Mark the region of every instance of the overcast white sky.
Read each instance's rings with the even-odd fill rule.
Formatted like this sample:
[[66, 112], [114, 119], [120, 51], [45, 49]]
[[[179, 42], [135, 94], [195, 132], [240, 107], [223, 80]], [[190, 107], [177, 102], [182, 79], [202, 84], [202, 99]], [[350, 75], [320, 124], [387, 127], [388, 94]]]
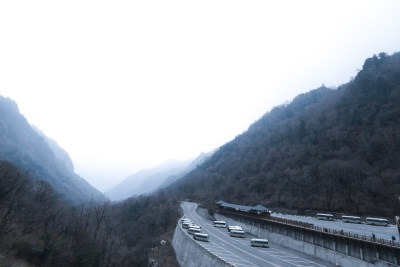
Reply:
[[207, 152], [231, 140], [273, 107], [290, 100], [297, 95], [323, 85], [337, 86], [350, 80], [362, 66], [365, 59], [382, 51], [390, 54], [400, 50], [400, 1], [239, 1], [233, 0], [163, 1], [84, 1], [20, 1], [0, 1], [0, 94], [12, 98], [18, 103], [21, 113], [48, 136], [56, 140], [70, 155], [75, 165], [76, 172], [101, 191], [105, 191], [139, 169], [151, 167], [169, 159], [186, 159], [195, 157], [203, 151]]

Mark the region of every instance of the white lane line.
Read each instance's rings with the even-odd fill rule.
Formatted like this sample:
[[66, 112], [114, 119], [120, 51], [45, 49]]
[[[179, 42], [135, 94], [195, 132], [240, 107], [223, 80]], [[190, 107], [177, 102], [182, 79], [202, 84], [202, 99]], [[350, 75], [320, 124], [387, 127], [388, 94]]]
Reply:
[[[254, 248], [252, 249], [256, 249], [262, 253], [281, 260], [290, 264], [298, 266], [321, 266], [325, 267], [325, 265], [322, 265], [317, 263], [303, 258], [296, 255], [293, 255], [286, 252], [284, 252], [275, 248], [269, 248], [268, 250], [262, 249]], [[244, 245], [249, 245], [249, 241], [239, 239], [239, 240], [235, 241]], [[304, 263], [308, 265], [298, 265], [295, 263]], [[273, 251], [270, 250], [275, 250]]]
[[[225, 255], [229, 256], [225, 258], [226, 260], [230, 262], [232, 261], [237, 262], [235, 261], [249, 263], [246, 265], [249, 266], [257, 266], [246, 260], [232, 253], [225, 249], [222, 249], [227, 252], [226, 253], [222, 253], [214, 254], [221, 257], [222, 258], [224, 258], [219, 255]], [[251, 264], [251, 265], [247, 265], [249, 264]]]
[[312, 264], [312, 266], [320, 266], [324, 267], [326, 266], [312, 261], [310, 260], [305, 259], [296, 255], [293, 255], [279, 250], [275, 248], [271, 248], [271, 250], [275, 250], [276, 251], [284, 254], [293, 256], [294, 258], [298, 258], [300, 260], [309, 263], [307, 264]]
[[[246, 262], [251, 265], [245, 265], [248, 266], [257, 266], [247, 260], [240, 257], [232, 253], [221, 246], [220, 247], [220, 248], [228, 252], [229, 254], [233, 256], [233, 258], [237, 258], [241, 259], [245, 262]], [[199, 224], [198, 220], [196, 220], [190, 210], [190, 206], [188, 204], [188, 209], [189, 213], [193, 219], [195, 221]], [[208, 233], [214, 236], [218, 239], [222, 240], [224, 242], [222, 239], [215, 235], [208, 229]], [[273, 266], [279, 267], [281, 267], [275, 264], [271, 263]], [[196, 212], [194, 212], [197, 216], [200, 220], [201, 219]], [[213, 226], [209, 225], [208, 226], [212, 229]], [[261, 259], [264, 261], [269, 263], [271, 262], [265, 261], [267, 260]], [[224, 259], [226, 260], [229, 262], [231, 261], [228, 259]], [[206, 228], [204, 224], [203, 223], [203, 227]], [[225, 245], [223, 242], [222, 245]], [[238, 249], [242, 250], [239, 248], [238, 248]], [[219, 256], [216, 254], [215, 254], [215, 255]], [[220, 230], [219, 228], [218, 230]], [[250, 255], [252, 255], [251, 253]]]
[[[269, 251], [269, 253], [258, 250], [262, 253], [278, 259], [285, 262], [295, 266], [314, 266], [316, 265], [321, 266], [325, 266], [302, 258], [276, 249], [274, 248], [270, 248], [276, 251]], [[232, 240], [233, 243], [237, 242], [244, 245], [249, 245], [249, 243], [244, 240], [236, 239], [238, 240]], [[225, 229], [213, 229], [217, 231], [219, 231], [222, 235], [226, 231], [222, 231]], [[310, 264], [310, 263], [313, 265], [298, 265], [298, 263], [303, 263]], [[203, 224], [207, 224], [211, 227], [213, 226], [209, 223], [205, 223]], [[190, 211], [189, 209], [189, 211], [193, 218], [195, 218], [194, 217]], [[197, 217], [201, 219], [196, 213]], [[216, 236], [219, 240], [220, 238]], [[295, 259], [299, 259], [300, 260], [295, 260]], [[239, 256], [234, 255], [237, 257]], [[249, 254], [252, 255], [254, 254]]]
[[[325, 267], [325, 265], [319, 264], [315, 262], [305, 259], [295, 255], [290, 254], [286, 252], [281, 251], [275, 248], [269, 248], [268, 251], [269, 252], [256, 249], [262, 253], [278, 259], [293, 265], [300, 266], [321, 266]], [[241, 240], [240, 239], [233, 241], [240, 243], [244, 245], [249, 245], [249, 241]], [[307, 263], [306, 264], [308, 265], [299, 265], [295, 264], [295, 262]], [[222, 233], [224, 233], [223, 229], [214, 229], [219, 231]], [[276, 250], [274, 251], [269, 251], [271, 250]], [[294, 259], [299, 259], [298, 261]], [[288, 260], [291, 259], [293, 260]], [[307, 264], [312, 264], [310, 265]]]
[[[297, 266], [325, 266], [314, 262], [303, 259], [303, 258], [298, 257], [297, 256], [298, 260], [294, 260], [297, 257], [295, 256], [290, 258], [293, 260], [287, 260], [285, 256], [279, 256], [275, 254], [271, 254], [267, 252], [263, 251], [261, 253], [268, 255], [272, 257], [274, 257], [290, 264]], [[304, 263], [308, 265], [299, 265], [299, 263]]]
[[[219, 251], [216, 253], [213, 253], [210, 249], [210, 252], [224, 259], [229, 262], [232, 260], [248, 263], [252, 265], [245, 265], [248, 266], [256, 266], [246, 260], [239, 257], [240, 256], [235, 255], [224, 248], [216, 244], [214, 244], [214, 249], [217, 248], [218, 248]], [[193, 215], [191, 214], [193, 219], [195, 220]], [[227, 253], [222, 253], [220, 251], [223, 251]], [[198, 243], [201, 245], [204, 245], [202, 244]], [[190, 209], [189, 212], [190, 214]], [[196, 222], [198, 223], [197, 220]]]

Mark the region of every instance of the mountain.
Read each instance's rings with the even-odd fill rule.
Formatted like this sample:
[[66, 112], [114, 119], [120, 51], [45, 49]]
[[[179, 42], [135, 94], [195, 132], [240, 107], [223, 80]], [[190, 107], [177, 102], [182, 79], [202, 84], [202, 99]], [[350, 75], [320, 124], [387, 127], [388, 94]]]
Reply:
[[400, 212], [398, 202], [400, 187], [400, 55], [396, 53], [391, 56], [383, 53], [366, 60], [362, 69], [352, 81], [335, 89], [322, 87], [296, 97], [291, 103], [275, 107], [250, 126], [248, 130], [223, 146], [207, 161], [168, 188], [177, 196], [213, 205], [215, 201], [222, 199], [229, 202], [250, 205], [261, 204], [268, 207], [284, 207], [302, 210], [308, 209], [370, 215], [391, 216]]
[[20, 114], [17, 104], [11, 99], [0, 96], [0, 160], [6, 160], [18, 167], [31, 172], [36, 179], [41, 179], [52, 185], [57, 192], [65, 199], [72, 203], [76, 204], [87, 201], [93, 198], [98, 198], [102, 197], [101, 193], [94, 188], [82, 178], [73, 172], [73, 165], [67, 153], [56, 144], [55, 141], [51, 140], [40, 133], [31, 126], [22, 114]]
[[105, 193], [106, 196], [112, 200], [117, 201], [123, 200], [136, 195], [147, 194], [153, 192], [167, 177], [181, 172], [184, 167], [187, 166], [188, 162], [182, 161], [173, 160], [169, 160], [153, 168], [139, 171], [129, 176], [122, 182]]
[[32, 124], [32, 128], [45, 140], [48, 145], [52, 150], [56, 158], [62, 161], [65, 165], [70, 171], [74, 171], [74, 168], [73, 163], [68, 153], [61, 147], [59, 145], [56, 141], [46, 136], [40, 129], [33, 125]]
[[105, 195], [112, 200], [117, 201], [123, 200], [133, 196], [144, 194], [149, 194], [157, 190], [167, 186], [179, 179], [205, 161], [213, 152], [201, 153], [198, 157], [191, 161], [185, 161], [169, 160], [153, 168], [139, 171], [127, 177], [123, 182], [106, 192]]
[[185, 176], [188, 173], [196, 168], [203, 163], [208, 159], [211, 157], [215, 150], [212, 151], [207, 153], [202, 152], [199, 156], [189, 163], [189, 165], [184, 168], [184, 170], [177, 174], [172, 175], [168, 177], [159, 185], [158, 189], [161, 189], [166, 187]]

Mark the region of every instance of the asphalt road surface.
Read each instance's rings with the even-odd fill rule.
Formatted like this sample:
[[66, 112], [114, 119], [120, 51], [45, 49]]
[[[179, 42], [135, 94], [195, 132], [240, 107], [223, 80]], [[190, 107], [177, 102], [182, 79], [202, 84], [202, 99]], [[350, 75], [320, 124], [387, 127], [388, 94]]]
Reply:
[[382, 238], [388, 240], [392, 240], [393, 235], [398, 243], [399, 239], [399, 236], [397, 228], [395, 225], [383, 226], [378, 226], [368, 225], [364, 223], [360, 224], [348, 223], [344, 223], [340, 220], [330, 221], [319, 220], [314, 217], [303, 216], [289, 215], [284, 215], [279, 213], [277, 214], [273, 214], [272, 216], [290, 219], [293, 220], [301, 221], [314, 224], [314, 226], [322, 227], [340, 231], [355, 233], [361, 235], [365, 235], [370, 238], [374, 233], [377, 238]]
[[197, 225], [202, 226], [202, 232], [209, 234], [209, 242], [196, 241], [211, 252], [235, 266], [241, 267], [248, 266], [270, 266], [281, 267], [291, 266], [289, 267], [298, 266], [318, 267], [325, 266], [334, 266], [334, 265], [315, 258], [310, 256], [278, 245], [270, 242], [269, 244], [270, 248], [250, 247], [250, 238], [257, 238], [245, 232], [245, 238], [230, 237], [226, 228], [217, 228], [213, 226], [213, 222], [198, 215], [195, 210], [197, 204], [195, 203], [183, 202], [181, 206], [184, 212], [186, 218], [190, 219]]

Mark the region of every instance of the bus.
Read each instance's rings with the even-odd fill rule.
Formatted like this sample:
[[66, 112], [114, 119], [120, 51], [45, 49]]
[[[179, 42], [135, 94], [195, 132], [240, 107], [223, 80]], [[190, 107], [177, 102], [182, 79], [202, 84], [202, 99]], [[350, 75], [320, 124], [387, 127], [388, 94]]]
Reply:
[[191, 228], [191, 226], [188, 230], [188, 233], [192, 235], [194, 235], [196, 233], [200, 233], [203, 231], [201, 229], [197, 228]]
[[269, 247], [268, 240], [266, 239], [253, 239], [255, 238], [251, 239], [250, 243], [252, 247], [267, 247], [267, 248]]
[[362, 222], [361, 218], [357, 216], [350, 216], [342, 215], [342, 222], [347, 223], [356, 223], [361, 224]]
[[245, 234], [244, 231], [238, 230], [231, 230], [230, 232], [230, 236], [233, 237], [238, 237], [245, 238]]
[[207, 242], [209, 241], [209, 236], [208, 234], [200, 233], [194, 233], [193, 238], [193, 239]]
[[370, 225], [387, 226], [388, 226], [389, 222], [387, 219], [375, 218], [368, 217], [367, 219], [366, 217], [366, 223]]
[[186, 229], [190, 228], [193, 224], [192, 222], [188, 223], [190, 222], [184, 222], [183, 224], [182, 222], [182, 227]]
[[317, 213], [316, 218], [320, 220], [326, 220], [333, 221], [334, 219], [333, 215], [331, 214], [329, 214]]
[[226, 222], [224, 221], [214, 221], [213, 225], [215, 226], [213, 227], [218, 227], [225, 228], [226, 226]]
[[241, 230], [243, 229], [239, 226], [228, 226], [227, 228], [228, 232], [232, 231], [233, 230]]

